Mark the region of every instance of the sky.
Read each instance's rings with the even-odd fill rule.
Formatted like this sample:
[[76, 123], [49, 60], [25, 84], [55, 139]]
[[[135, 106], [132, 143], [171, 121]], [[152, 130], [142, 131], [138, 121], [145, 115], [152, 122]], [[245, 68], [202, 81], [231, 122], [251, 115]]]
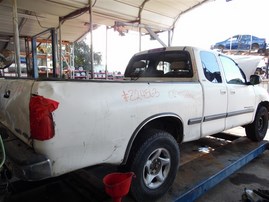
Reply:
[[[189, 12], [182, 15], [177, 22], [174, 32], [172, 46], [187, 45], [196, 46], [209, 49], [211, 45], [219, 41], [222, 41], [236, 34], [250, 34], [264, 38], [269, 42], [269, 16], [268, 12], [269, 6], [269, 0], [234, 0], [227, 2], [224, 0], [212, 0], [197, 7]], [[106, 55], [106, 28], [102, 26], [93, 32], [93, 48], [95, 52], [101, 52], [103, 59], [103, 65], [107, 64], [108, 70], [109, 72], [116, 71], [123, 73], [128, 62], [132, 55], [139, 51], [139, 41], [138, 32], [129, 32], [124, 36], [119, 36], [119, 34], [112, 29], [108, 30], [107, 39], [107, 58]], [[142, 50], [160, 47], [162, 46], [156, 41], [149, 40], [149, 36], [142, 37]], [[167, 44], [167, 33], [163, 33], [160, 37]]]
[[224, 0], [216, 0], [204, 4], [188, 13], [184, 14], [177, 23], [175, 32], [177, 35], [174, 40], [174, 44], [189, 44], [206, 48], [210, 47], [210, 45], [216, 42], [224, 40], [236, 34], [251, 34], [259, 37], [268, 38], [269, 41], [269, 27], [268, 18], [269, 0], [234, 0], [227, 2]]

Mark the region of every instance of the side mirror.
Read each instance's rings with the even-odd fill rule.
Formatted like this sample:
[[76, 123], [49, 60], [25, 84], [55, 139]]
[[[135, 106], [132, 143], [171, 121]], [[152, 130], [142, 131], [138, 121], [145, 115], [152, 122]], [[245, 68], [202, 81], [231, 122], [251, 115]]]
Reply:
[[262, 81], [260, 76], [258, 75], [251, 75], [250, 78], [250, 83], [249, 81], [250, 85], [256, 85], [261, 83], [261, 81]]
[[0, 137], [0, 171], [5, 161], [5, 157], [6, 159], [5, 155], [5, 151], [3, 142], [1, 136]]

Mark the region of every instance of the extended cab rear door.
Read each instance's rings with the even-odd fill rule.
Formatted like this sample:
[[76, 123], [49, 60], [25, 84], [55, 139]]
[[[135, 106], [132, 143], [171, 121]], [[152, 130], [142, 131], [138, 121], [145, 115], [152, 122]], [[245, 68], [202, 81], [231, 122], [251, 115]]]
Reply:
[[255, 109], [255, 93], [254, 89], [252, 85], [247, 85], [244, 74], [233, 60], [221, 54], [219, 57], [222, 64], [225, 75], [225, 79], [227, 84], [228, 94], [228, 105], [227, 112], [226, 125], [225, 130], [236, 126], [244, 125], [251, 122], [253, 118]]

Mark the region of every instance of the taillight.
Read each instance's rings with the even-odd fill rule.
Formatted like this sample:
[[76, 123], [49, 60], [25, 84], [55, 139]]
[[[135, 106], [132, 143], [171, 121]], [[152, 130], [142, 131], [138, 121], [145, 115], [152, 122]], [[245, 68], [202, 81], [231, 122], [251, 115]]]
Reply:
[[54, 135], [54, 125], [53, 121], [52, 112], [58, 108], [59, 103], [56, 101], [49, 99], [45, 98], [42, 96], [32, 96], [30, 100], [29, 108], [30, 112], [30, 126], [31, 138], [38, 140], [46, 140], [51, 139]]

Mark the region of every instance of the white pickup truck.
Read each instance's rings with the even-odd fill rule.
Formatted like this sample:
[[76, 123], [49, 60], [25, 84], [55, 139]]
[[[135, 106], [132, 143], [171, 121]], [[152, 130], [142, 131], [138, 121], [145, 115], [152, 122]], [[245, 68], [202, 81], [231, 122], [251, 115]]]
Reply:
[[137, 200], [155, 199], [164, 194], [172, 184], [179, 165], [179, 143], [195, 140], [210, 135], [238, 126], [244, 126], [247, 137], [255, 142], [263, 139], [267, 131], [268, 123], [269, 96], [265, 89], [259, 87], [260, 77], [254, 74], [247, 80], [244, 73], [233, 60], [226, 56], [212, 51], [191, 47], [170, 47], [145, 51], [134, 55], [131, 59], [125, 71], [125, 78], [121, 81], [40, 79], [0, 78], [0, 132], [5, 145], [7, 159], [5, 165], [18, 177], [25, 180], [38, 180], [58, 176], [82, 168], [102, 164], [112, 164], [122, 166], [128, 171], [133, 171], [136, 175], [131, 188], [131, 192]]

